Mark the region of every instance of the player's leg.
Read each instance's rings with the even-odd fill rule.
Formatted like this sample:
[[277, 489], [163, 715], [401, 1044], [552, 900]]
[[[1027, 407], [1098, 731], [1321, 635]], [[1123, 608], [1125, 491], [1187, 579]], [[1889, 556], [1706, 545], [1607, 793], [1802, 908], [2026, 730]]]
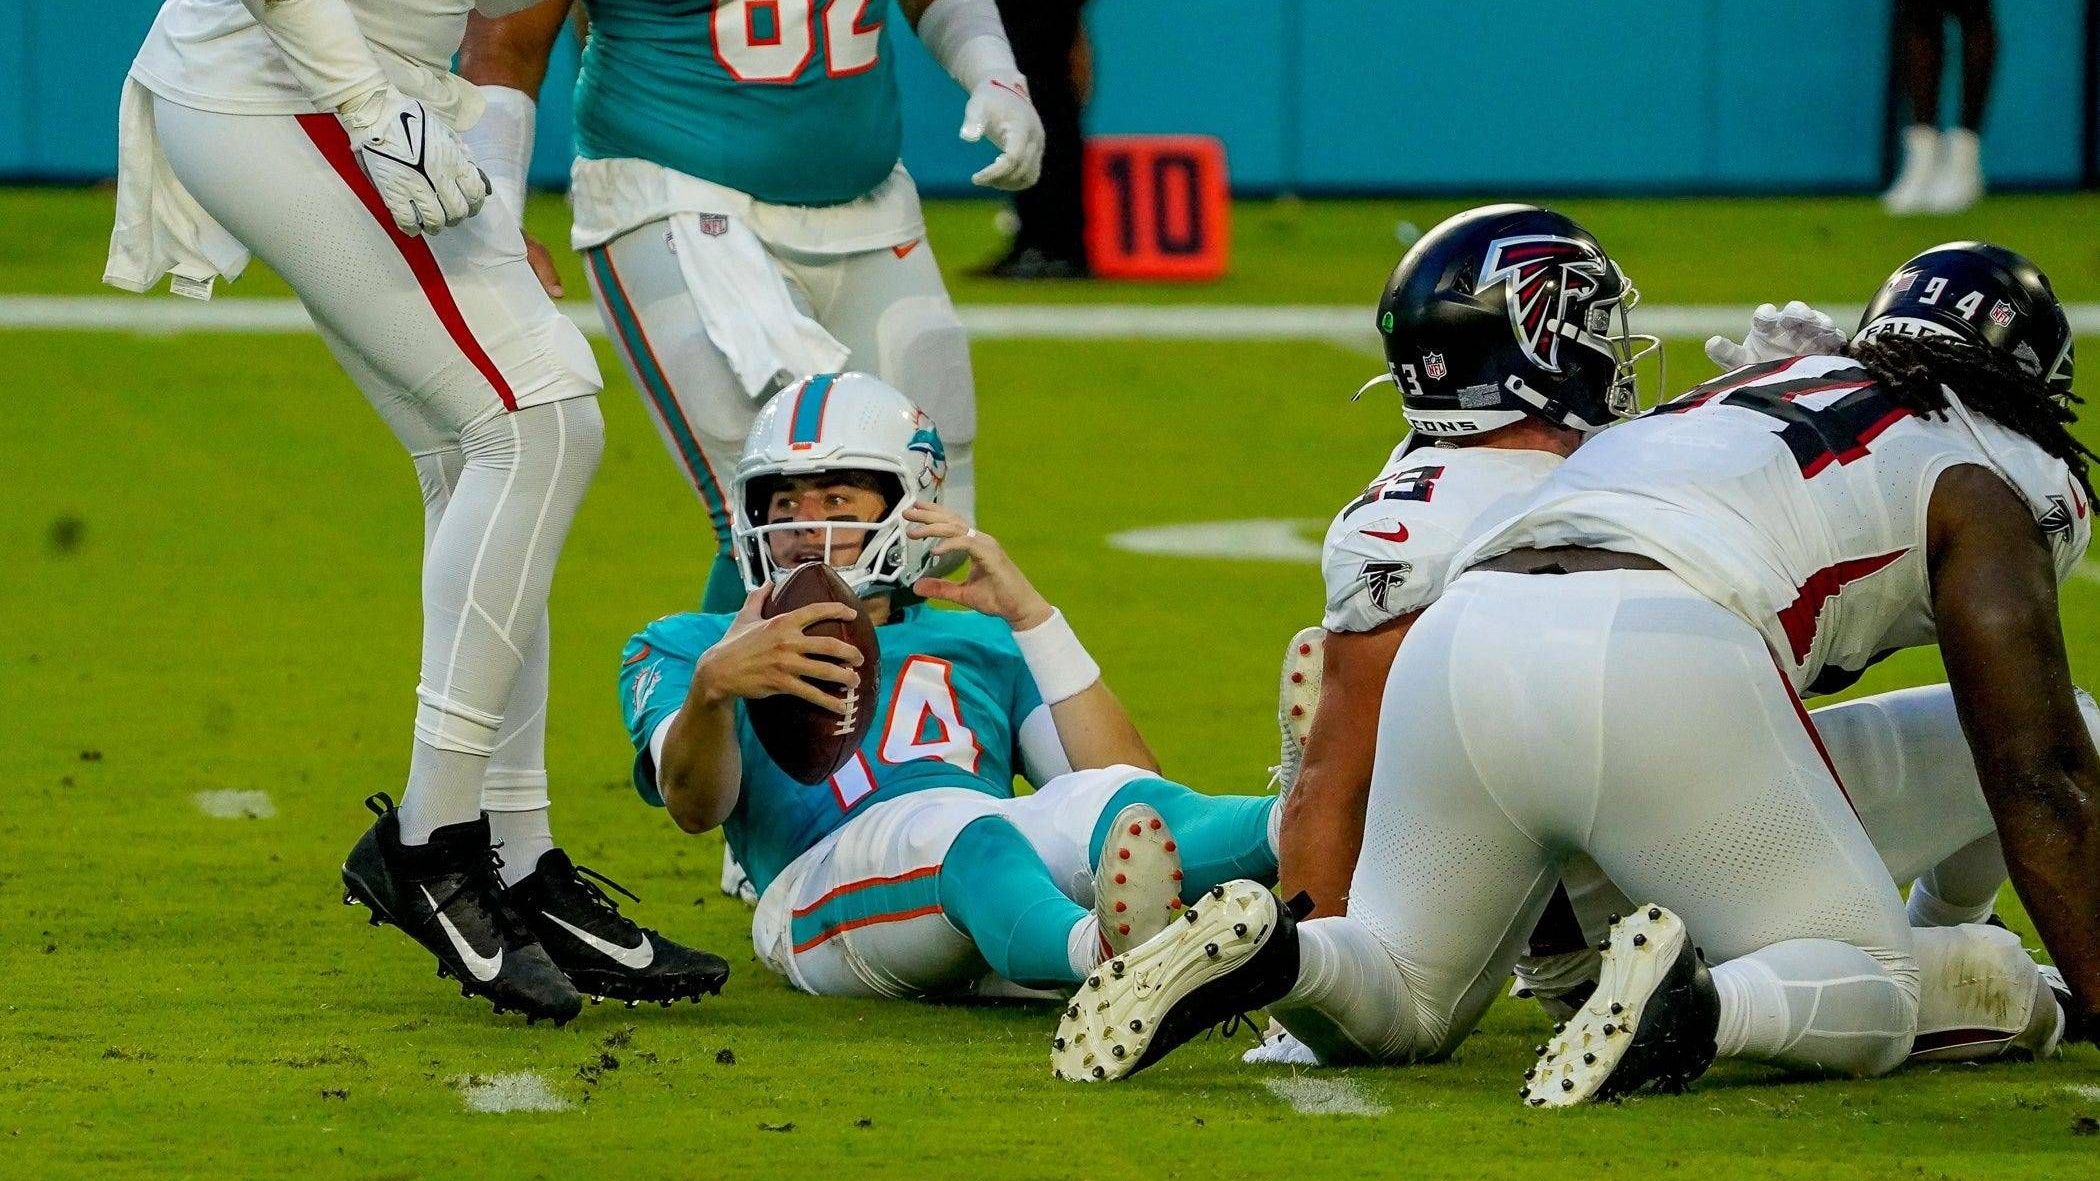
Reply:
[[725, 355], [711, 342], [670, 241], [669, 223], [656, 221], [584, 253], [595, 302], [641, 399], [678, 469], [699, 497], [716, 540], [717, 551], [700, 609], [711, 612], [735, 612], [745, 595], [730, 549], [728, 484], [759, 403], [749, 397]]
[[1130, 805], [1144, 805], [1154, 809], [1174, 832], [1184, 873], [1181, 898], [1190, 902], [1216, 884], [1245, 878], [1273, 886], [1278, 868], [1274, 826], [1276, 796], [1210, 796], [1148, 774], [1133, 780], [1116, 791], [1097, 813], [1097, 820], [1088, 842], [1089, 860], [1098, 861], [1103, 847], [1113, 834], [1114, 819]]
[[851, 351], [850, 367], [876, 375], [903, 392], [932, 417], [946, 451], [948, 471], [942, 502], [968, 519], [975, 520], [974, 442], [977, 425], [976, 399], [967, 336], [946, 291], [930, 244], [922, 240], [899, 252], [890, 248], [829, 258], [784, 253], [819, 319]]
[[156, 126], [171, 165], [193, 197], [292, 285], [315, 318], [384, 381], [365, 392], [399, 435], [422, 434], [456, 448], [462, 458], [456, 488], [438, 523], [424, 569], [424, 659], [409, 782], [400, 811], [389, 808], [353, 858], [366, 866], [357, 883], [472, 989], [549, 1016], [574, 1012], [576, 997], [533, 941], [519, 933], [495, 890], [480, 807], [481, 782], [526, 645], [538, 624], [565, 530], [596, 464], [602, 431], [593, 400], [597, 376], [585, 343], [536, 288], [515, 229], [496, 219], [474, 219], [437, 239], [409, 239], [394, 231], [339, 125], [330, 117], [219, 116], [157, 101]]
[[[1585, 660], [1563, 652], [1563, 675], [1587, 680], [1601, 708], [1595, 747], [1568, 753], [1557, 765], [1595, 767], [1600, 793], [1583, 842], [1598, 865], [1642, 908], [1610, 935], [1598, 991], [1550, 1048], [1542, 1068], [1583, 1094], [1609, 1095], [1641, 1080], [1609, 1077], [1617, 1064], [1638, 1071], [1633, 1054], [1649, 1036], [1656, 998], [1614, 968], [1640, 976], [1639, 962], [1664, 959], [1684, 928], [1694, 933], [1712, 962], [1712, 998], [1682, 1002], [1708, 1012], [1674, 1032], [1694, 1049], [1704, 1020], [1717, 1053], [1850, 1074], [1877, 1075], [1901, 1063], [1911, 1043], [1917, 1012], [1918, 972], [1900, 898], [1846, 798], [1806, 717], [1754, 630], [1665, 573], [1616, 572], [1533, 578], [1560, 582], [1595, 605], [1592, 617], [1611, 620], [1603, 641]], [[1594, 1070], [1570, 1060], [1582, 1037], [1597, 1037], [1612, 1048]], [[1705, 1066], [1691, 1062], [1649, 1076], [1682, 1079]], [[1675, 911], [1681, 928], [1665, 916], [1651, 929], [1651, 901]], [[1605, 1023], [1618, 1026], [1619, 1040], [1597, 1034]], [[1628, 1015], [1637, 1021], [1635, 1037], [1623, 1038]]]
[[1129, 975], [1106, 981], [1099, 995], [1082, 988], [1060, 1029], [1057, 1068], [1066, 1078], [1121, 1078], [1232, 1013], [1264, 1007], [1327, 1061], [1400, 1061], [1443, 1057], [1469, 1033], [1490, 1001], [1554, 887], [1557, 858], [1508, 814], [1480, 777], [1460, 719], [1487, 706], [1453, 669], [1480, 679], [1491, 670], [1453, 663], [1453, 635], [1464, 615], [1439, 605], [1418, 622], [1396, 661], [1389, 684], [1427, 687], [1391, 698], [1379, 739], [1363, 852], [1356, 867], [1349, 915], [1300, 923], [1267, 889], [1252, 881], [1221, 884], [1192, 902], [1193, 916], [1127, 955]]

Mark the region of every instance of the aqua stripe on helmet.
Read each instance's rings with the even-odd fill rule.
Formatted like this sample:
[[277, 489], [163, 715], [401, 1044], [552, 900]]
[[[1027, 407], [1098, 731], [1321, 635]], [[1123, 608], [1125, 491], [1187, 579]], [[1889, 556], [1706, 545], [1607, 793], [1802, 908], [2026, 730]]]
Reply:
[[825, 409], [832, 388], [839, 375], [835, 373], [813, 375], [805, 381], [798, 393], [788, 440], [790, 444], [813, 444], [818, 442]]

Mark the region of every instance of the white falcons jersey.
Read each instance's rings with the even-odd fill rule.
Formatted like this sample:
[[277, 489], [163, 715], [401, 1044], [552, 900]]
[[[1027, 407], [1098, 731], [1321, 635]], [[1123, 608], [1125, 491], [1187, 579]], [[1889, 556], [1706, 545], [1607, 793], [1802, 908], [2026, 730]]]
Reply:
[[[197, 109], [236, 114], [313, 114], [318, 108], [291, 72], [282, 51], [241, 0], [166, 0], [132, 67], [131, 74], [152, 93]], [[451, 72], [451, 60], [461, 44], [473, 0], [342, 0], [359, 27], [383, 73], [402, 92], [421, 101], [456, 128], [463, 129], [477, 120], [483, 105], [477, 89]]]
[[1364, 632], [1425, 607], [1443, 593], [1452, 560], [1481, 525], [1500, 521], [1562, 461], [1548, 452], [1479, 447], [1413, 446], [1403, 440], [1372, 484], [1333, 519], [1323, 545], [1322, 560], [1326, 597], [1323, 625], [1330, 632]]
[[1926, 510], [1940, 473], [1959, 464], [1995, 471], [2023, 497], [2050, 544], [2060, 581], [2076, 569], [2091, 535], [2091, 505], [2068, 467], [2025, 438], [1952, 403], [1947, 414], [1918, 416], [1898, 406], [1848, 357], [1819, 355], [1755, 365], [1725, 375], [1634, 421], [1600, 433], [1541, 485], [1511, 519], [1490, 529], [1459, 559], [1467, 564], [1522, 547], [1583, 546], [1640, 554], [1656, 560], [1760, 630], [1797, 690], [1811, 693], [1838, 683], [1893, 650], [1936, 642], [1926, 554]]

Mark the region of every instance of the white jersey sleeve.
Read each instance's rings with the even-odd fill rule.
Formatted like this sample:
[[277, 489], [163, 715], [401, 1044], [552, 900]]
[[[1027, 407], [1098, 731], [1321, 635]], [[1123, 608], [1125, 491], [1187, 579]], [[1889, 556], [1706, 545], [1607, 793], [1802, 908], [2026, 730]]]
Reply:
[[2031, 511], [2050, 546], [2059, 584], [2074, 576], [2088, 551], [2092, 532], [2092, 506], [2086, 490], [2065, 464], [2009, 429], [1969, 411], [1956, 399], [1951, 402], [1953, 413], [1968, 428], [1993, 469], [2014, 488]]
[[1338, 515], [1330, 528], [1322, 553], [1325, 605], [1322, 624], [1329, 632], [1365, 632], [1426, 607], [1441, 595], [1450, 561], [1461, 546], [1461, 538], [1435, 523], [1419, 519], [1422, 514], [1372, 513]]
[[1551, 472], [1560, 460], [1549, 453], [1478, 447], [1414, 447], [1403, 443], [1371, 485], [1336, 516], [1330, 526], [1321, 551], [1326, 600], [1322, 624], [1329, 632], [1364, 632], [1423, 609], [1440, 597], [1452, 572], [1453, 560], [1481, 524], [1495, 522]]

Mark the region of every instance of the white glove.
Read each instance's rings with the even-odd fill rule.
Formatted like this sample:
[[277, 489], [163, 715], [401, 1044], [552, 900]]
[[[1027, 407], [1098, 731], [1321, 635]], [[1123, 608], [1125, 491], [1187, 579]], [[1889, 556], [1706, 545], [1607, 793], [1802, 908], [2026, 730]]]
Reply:
[[1740, 344], [1723, 336], [1713, 336], [1704, 344], [1707, 356], [1724, 370], [1802, 355], [1833, 355], [1841, 352], [1849, 342], [1847, 334], [1827, 315], [1799, 301], [1792, 301], [1782, 310], [1767, 302], [1757, 308], [1752, 318], [1751, 330]]
[[431, 115], [421, 103], [388, 86], [339, 111], [339, 117], [360, 150], [364, 166], [399, 229], [406, 235], [434, 234], [479, 212], [491, 190], [489, 181], [457, 134], [446, 122]]
[[1015, 75], [986, 79], [972, 91], [966, 106], [959, 138], [974, 143], [987, 135], [1002, 154], [971, 177], [976, 185], [1008, 191], [1019, 191], [1032, 187], [1039, 177], [1045, 142], [1045, 129], [1029, 98], [1025, 78]]

